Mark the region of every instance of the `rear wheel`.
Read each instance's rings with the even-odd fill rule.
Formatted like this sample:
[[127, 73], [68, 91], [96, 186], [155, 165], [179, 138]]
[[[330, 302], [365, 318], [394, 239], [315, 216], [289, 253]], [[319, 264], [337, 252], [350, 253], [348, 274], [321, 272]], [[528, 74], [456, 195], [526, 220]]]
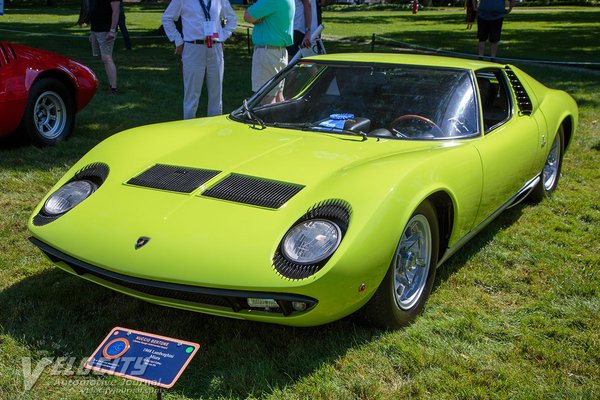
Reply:
[[534, 202], [538, 202], [550, 196], [555, 190], [558, 184], [562, 166], [562, 161], [564, 149], [564, 131], [562, 125], [557, 132], [557, 133], [550, 149], [540, 176], [540, 181], [530, 194], [530, 200]]
[[374, 295], [364, 308], [364, 316], [374, 325], [389, 329], [398, 329], [409, 324], [420, 314], [431, 291], [438, 259], [439, 231], [437, 217], [433, 206], [429, 201], [425, 201], [416, 209], [403, 230], [389, 268], [384, 279]]
[[39, 145], [52, 145], [59, 141], [66, 139], [71, 133], [73, 129], [75, 116], [75, 111], [74, 102], [72, 96], [63, 83], [56, 79], [52, 78], [44, 78], [34, 83], [30, 91], [24, 116], [23, 123], [26, 133], [32, 142]]

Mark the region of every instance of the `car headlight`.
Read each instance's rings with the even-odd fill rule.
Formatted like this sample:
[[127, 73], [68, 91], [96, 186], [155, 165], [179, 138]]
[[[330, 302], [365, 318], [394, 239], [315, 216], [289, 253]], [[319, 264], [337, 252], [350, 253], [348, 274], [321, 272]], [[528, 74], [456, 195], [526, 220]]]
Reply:
[[301, 222], [290, 229], [283, 239], [281, 250], [284, 256], [293, 262], [303, 265], [307, 265], [317, 263], [331, 256], [339, 246], [342, 236], [341, 228], [335, 223], [331, 221], [322, 219], [312, 219]]
[[88, 180], [78, 180], [66, 184], [53, 193], [46, 201], [43, 207], [43, 212], [49, 216], [55, 216], [63, 214], [76, 206], [92, 194], [95, 190], [97, 186], [92, 182]]

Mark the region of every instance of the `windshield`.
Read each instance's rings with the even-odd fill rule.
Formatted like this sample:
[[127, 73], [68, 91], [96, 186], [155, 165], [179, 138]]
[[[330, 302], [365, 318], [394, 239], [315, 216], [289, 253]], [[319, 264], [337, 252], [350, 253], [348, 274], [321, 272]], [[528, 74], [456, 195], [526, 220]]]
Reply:
[[259, 124], [263, 126], [280, 126], [306, 130], [329, 131], [336, 133], [356, 133], [367, 136], [397, 139], [431, 139], [465, 137], [478, 134], [478, 117], [473, 80], [469, 71], [453, 69], [397, 65], [335, 64], [311, 61], [301, 61], [275, 78], [239, 109], [232, 113], [233, 118]]

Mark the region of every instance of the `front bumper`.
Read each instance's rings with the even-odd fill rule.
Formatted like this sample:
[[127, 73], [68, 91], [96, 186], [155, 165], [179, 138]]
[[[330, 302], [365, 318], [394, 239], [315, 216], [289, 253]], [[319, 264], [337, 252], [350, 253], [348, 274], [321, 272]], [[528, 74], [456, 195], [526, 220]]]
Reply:
[[[109, 271], [87, 263], [64, 253], [35, 238], [28, 239], [35, 245], [57, 266], [70, 273], [119, 292], [156, 304], [227, 317], [290, 325], [303, 326], [318, 325], [319, 323], [311, 322], [311, 312], [318, 306], [318, 300], [307, 296], [275, 292], [261, 292], [210, 288], [156, 281], [134, 277]], [[253, 307], [249, 305], [248, 299], [272, 299], [277, 303], [277, 307]], [[297, 310], [297, 304], [304, 304], [306, 308], [301, 311]]]

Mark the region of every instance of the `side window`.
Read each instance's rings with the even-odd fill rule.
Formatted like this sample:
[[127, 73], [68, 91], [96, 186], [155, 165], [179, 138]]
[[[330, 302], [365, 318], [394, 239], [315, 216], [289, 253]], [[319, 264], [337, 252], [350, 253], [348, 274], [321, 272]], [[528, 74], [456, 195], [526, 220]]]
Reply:
[[506, 80], [502, 71], [498, 69], [488, 69], [490, 70], [477, 71], [476, 75], [481, 107], [483, 115], [484, 130], [485, 134], [508, 120], [511, 115], [511, 105], [509, 99], [509, 92], [507, 86]]

